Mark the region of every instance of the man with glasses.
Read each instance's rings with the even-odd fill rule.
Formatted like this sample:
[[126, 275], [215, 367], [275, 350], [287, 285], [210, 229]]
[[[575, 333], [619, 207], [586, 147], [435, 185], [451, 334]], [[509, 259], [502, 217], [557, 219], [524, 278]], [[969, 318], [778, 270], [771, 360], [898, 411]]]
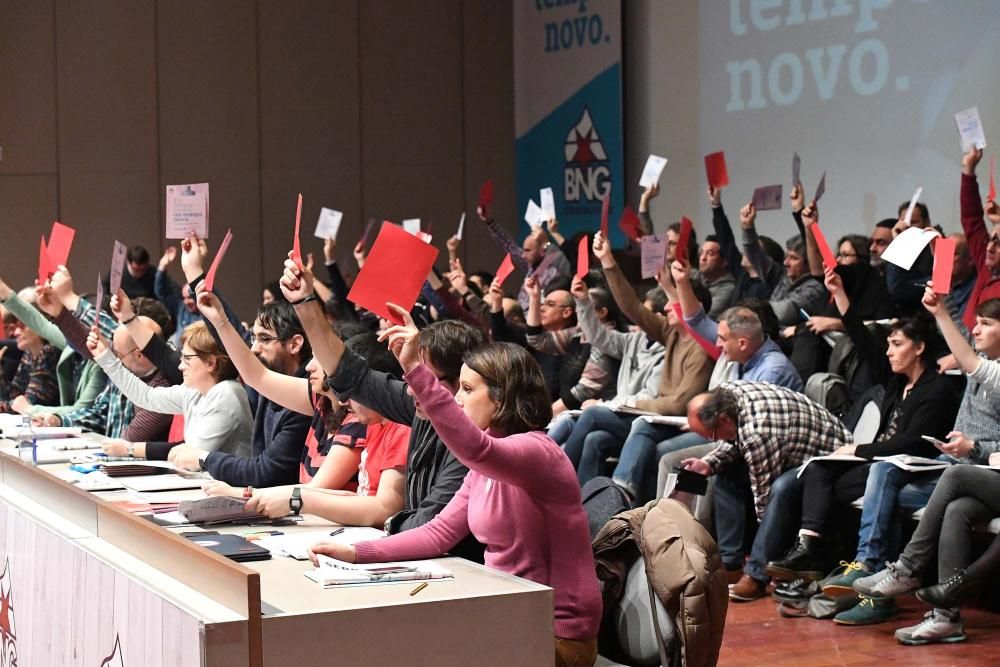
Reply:
[[[208, 470], [214, 478], [232, 485], [261, 487], [293, 484], [299, 481], [299, 470], [306, 448], [305, 443], [311, 420], [310, 416], [290, 410], [264, 397], [247, 387], [248, 396], [254, 417], [254, 427], [250, 444], [251, 457], [240, 457], [224, 452], [209, 452], [184, 444], [173, 447], [168, 459], [179, 467], [194, 470]], [[251, 331], [247, 331], [219, 291], [215, 290], [230, 324], [261, 362], [271, 371], [297, 377], [306, 377], [305, 367], [311, 357], [311, 350], [303, 329], [292, 307], [283, 300], [261, 305]], [[204, 239], [187, 238], [181, 243], [181, 266], [188, 283], [185, 287], [190, 294], [195, 294], [197, 287], [205, 277], [203, 268], [208, 249]], [[213, 325], [205, 318], [206, 326], [220, 348], [226, 349]]]
[[[961, 222], [966, 236], [968, 250], [978, 275], [961, 320], [969, 332], [976, 325], [976, 308], [987, 300], [1000, 297], [1000, 239], [997, 227], [1000, 222], [1000, 206], [994, 201], [988, 201], [984, 211], [976, 175], [976, 168], [984, 152], [973, 147], [963, 155], [960, 197]], [[986, 216], [992, 224], [991, 229], [986, 226]]]
[[[724, 469], [731, 478], [736, 473], [749, 480], [750, 498], [724, 492], [717, 486], [715, 516], [717, 534], [721, 542], [727, 540], [727, 531], [743, 529], [739, 518], [743, 516], [748, 502], [752, 502], [758, 521], [763, 520], [774, 482], [784, 473], [812, 457], [828, 454], [841, 446], [852, 442], [852, 436], [837, 417], [800, 393], [787, 388], [761, 382], [736, 381], [720, 385], [713, 391], [701, 394], [690, 401], [687, 410], [689, 430], [719, 444], [714, 450], [700, 458], [690, 458], [681, 462], [684, 468], [709, 477]], [[750, 600], [764, 596], [768, 583], [745, 573], [731, 589], [731, 599]], [[754, 542], [754, 557], [761, 562], [767, 562], [757, 551], [765, 546]]]

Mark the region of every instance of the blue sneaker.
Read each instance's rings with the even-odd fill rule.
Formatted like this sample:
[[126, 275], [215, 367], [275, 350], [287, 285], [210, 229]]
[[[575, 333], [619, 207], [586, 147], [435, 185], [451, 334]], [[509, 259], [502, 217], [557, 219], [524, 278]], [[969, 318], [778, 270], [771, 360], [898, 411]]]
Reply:
[[870, 625], [880, 623], [894, 618], [899, 614], [893, 598], [876, 598], [861, 596], [861, 601], [856, 605], [836, 615], [832, 620], [838, 624], [856, 626]]

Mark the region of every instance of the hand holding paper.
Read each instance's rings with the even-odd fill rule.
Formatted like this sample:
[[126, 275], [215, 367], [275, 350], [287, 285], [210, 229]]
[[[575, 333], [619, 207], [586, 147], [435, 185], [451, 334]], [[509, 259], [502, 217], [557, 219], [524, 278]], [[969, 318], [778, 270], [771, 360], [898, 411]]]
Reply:
[[729, 185], [729, 179], [724, 152], [720, 151], [708, 155], [704, 158], [709, 187], [720, 188]]
[[753, 206], [757, 211], [768, 210], [778, 210], [781, 208], [782, 192], [782, 184], [776, 184], [774, 185], [759, 187], [753, 192]]
[[555, 208], [554, 195], [552, 188], [545, 188], [540, 191], [540, 196], [542, 217], [544, 220], [548, 220], [557, 217]]
[[586, 234], [581, 237], [581, 238], [578, 244], [578, 253], [576, 271], [576, 277], [583, 280], [589, 272], [589, 240]]
[[335, 240], [342, 222], [343, 212], [323, 207], [321, 209], [314, 236], [326, 240]]
[[948, 294], [951, 289], [952, 276], [956, 247], [956, 238], [940, 237], [934, 241], [934, 258], [932, 278], [933, 291], [939, 294]]
[[648, 158], [639, 181], [639, 185], [644, 188], [658, 185], [662, 173], [669, 159], [663, 157], [651, 154]]
[[495, 275], [495, 280], [501, 287], [504, 282], [514, 270], [514, 265], [509, 253], [505, 255], [505, 256]]

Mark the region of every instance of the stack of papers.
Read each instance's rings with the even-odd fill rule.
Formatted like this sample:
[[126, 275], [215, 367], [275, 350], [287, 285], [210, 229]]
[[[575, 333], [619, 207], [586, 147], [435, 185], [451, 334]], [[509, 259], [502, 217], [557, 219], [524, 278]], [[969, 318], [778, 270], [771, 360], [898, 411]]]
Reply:
[[951, 466], [950, 462], [937, 459], [906, 455], [895, 455], [887, 457], [875, 457], [875, 460], [887, 461], [900, 468], [912, 472], [942, 470]]
[[184, 500], [174, 507], [189, 521], [194, 524], [205, 523], [241, 522], [266, 518], [256, 512], [252, 512], [245, 510], [247, 499], [224, 496], [217, 496], [194, 500]]
[[266, 535], [257, 539], [257, 542], [276, 555], [282, 555], [298, 560], [309, 560], [308, 550], [311, 546], [323, 542], [331, 542], [350, 545], [363, 541], [380, 539], [387, 535], [384, 531], [368, 527], [350, 527], [328, 531], [318, 531], [298, 532], [280, 535]]
[[111, 477], [142, 476], [182, 472], [182, 471], [171, 463], [164, 461], [119, 461], [104, 463], [99, 466], [99, 471]]
[[320, 555], [318, 559], [320, 566], [314, 570], [304, 573], [306, 577], [320, 584], [325, 588], [347, 586], [353, 586], [437, 579], [453, 578], [452, 574], [447, 568], [430, 561], [405, 561], [389, 563], [365, 564], [353, 564]]
[[[52, 438], [67, 439], [73, 436], [78, 436], [82, 434], [83, 429], [79, 427], [52, 427], [32, 426], [32, 432], [37, 440], [52, 439]], [[19, 435], [21, 427], [20, 415], [2, 415], [6, 418], [0, 421], [0, 435], [9, 438], [14, 438]], [[16, 419], [8, 419], [13, 416]], [[79, 442], [87, 442], [84, 439]]]

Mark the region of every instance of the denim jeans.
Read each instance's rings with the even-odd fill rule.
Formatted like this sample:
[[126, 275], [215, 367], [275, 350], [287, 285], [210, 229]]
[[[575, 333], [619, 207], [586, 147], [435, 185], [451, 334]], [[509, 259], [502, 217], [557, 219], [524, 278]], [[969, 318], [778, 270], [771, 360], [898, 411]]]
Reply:
[[576, 418], [565, 411], [554, 419], [552, 425], [548, 430], [548, 434], [557, 444], [562, 445], [565, 443], [572, 431]]
[[681, 432], [676, 426], [650, 423], [642, 419], [637, 419], [631, 424], [631, 429], [623, 446], [618, 463], [612, 475], [615, 482], [627, 490], [635, 500], [642, 504], [652, 499], [655, 493], [656, 473], [656, 464], [662, 456], [674, 450], [669, 448], [670, 439]]
[[781, 558], [795, 538], [799, 527], [802, 498], [805, 486], [803, 480], [797, 477], [798, 465], [782, 473], [772, 484], [764, 516], [759, 525], [752, 545], [750, 558], [744, 568], [744, 572], [758, 581], [769, 581], [765, 571], [767, 562]]
[[885, 561], [894, 559], [900, 547], [899, 540], [900, 526], [897, 517], [897, 510], [912, 512], [926, 505], [941, 475], [941, 471], [915, 472], [905, 471], [889, 462], [880, 461], [873, 464], [870, 469], [864, 496], [856, 560], [863, 563], [873, 571], [881, 569]]
[[634, 415], [618, 414], [603, 406], [597, 405], [586, 408], [577, 419], [569, 436], [562, 447], [576, 468], [581, 486], [591, 479], [600, 475], [605, 458], [618, 454], [624, 441], [628, 435]]

